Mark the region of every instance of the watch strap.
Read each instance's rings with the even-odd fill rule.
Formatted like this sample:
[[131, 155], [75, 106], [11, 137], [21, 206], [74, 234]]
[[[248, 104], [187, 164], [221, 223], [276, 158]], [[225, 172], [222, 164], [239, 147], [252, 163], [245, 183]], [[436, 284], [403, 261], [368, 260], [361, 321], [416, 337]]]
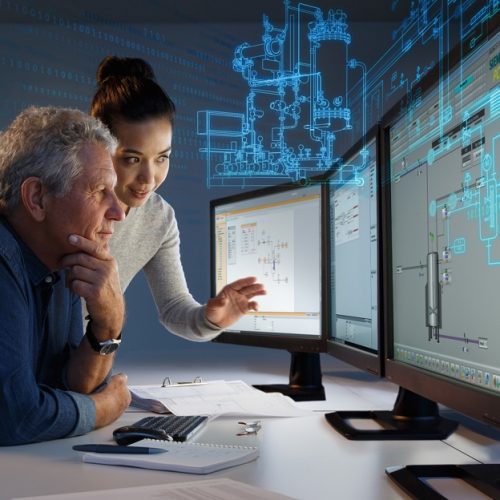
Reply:
[[117, 349], [121, 342], [121, 333], [116, 339], [112, 339], [105, 341], [99, 341], [95, 336], [92, 330], [92, 321], [93, 320], [89, 319], [86, 328], [86, 333], [85, 335], [92, 349], [100, 354], [109, 354], [102, 349], [114, 343], [117, 347], [113, 350]]

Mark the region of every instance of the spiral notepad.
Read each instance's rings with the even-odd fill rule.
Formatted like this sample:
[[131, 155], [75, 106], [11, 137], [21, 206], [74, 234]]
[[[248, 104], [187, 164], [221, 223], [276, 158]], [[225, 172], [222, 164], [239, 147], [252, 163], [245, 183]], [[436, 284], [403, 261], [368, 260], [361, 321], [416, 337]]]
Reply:
[[90, 463], [125, 466], [158, 470], [199, 474], [206, 474], [230, 467], [246, 463], [256, 459], [259, 454], [259, 448], [233, 445], [227, 445], [196, 443], [181, 443], [150, 440], [142, 440], [136, 445], [167, 449], [166, 453], [152, 455], [87, 453], [83, 455], [82, 460]]

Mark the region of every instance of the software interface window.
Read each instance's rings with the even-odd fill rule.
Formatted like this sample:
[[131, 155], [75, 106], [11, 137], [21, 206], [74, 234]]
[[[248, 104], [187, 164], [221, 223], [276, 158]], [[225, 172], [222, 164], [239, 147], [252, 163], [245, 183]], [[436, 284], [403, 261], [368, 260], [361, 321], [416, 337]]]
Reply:
[[321, 186], [318, 184], [233, 202], [215, 207], [215, 260], [217, 292], [228, 283], [245, 276], [254, 276], [266, 286], [267, 296], [258, 297], [259, 311], [245, 316], [227, 331], [268, 332], [315, 336], [320, 336], [321, 280], [321, 240], [320, 235], [321, 213], [320, 200]]
[[330, 329], [333, 340], [374, 352], [378, 350], [378, 309], [377, 300], [378, 294], [377, 207], [376, 141], [372, 139], [343, 164], [342, 170], [351, 169], [357, 173], [355, 183], [350, 183], [354, 176], [344, 182], [338, 182], [334, 175], [330, 181], [330, 256], [332, 319], [335, 323]]
[[500, 152], [500, 136], [498, 126], [500, 107], [499, 74], [492, 63], [500, 50], [500, 39], [498, 34], [448, 77], [441, 79], [438, 87], [416, 105], [390, 129], [392, 226], [393, 245], [394, 359], [497, 393], [500, 389], [500, 349], [498, 287], [500, 280], [499, 193], [496, 169]]

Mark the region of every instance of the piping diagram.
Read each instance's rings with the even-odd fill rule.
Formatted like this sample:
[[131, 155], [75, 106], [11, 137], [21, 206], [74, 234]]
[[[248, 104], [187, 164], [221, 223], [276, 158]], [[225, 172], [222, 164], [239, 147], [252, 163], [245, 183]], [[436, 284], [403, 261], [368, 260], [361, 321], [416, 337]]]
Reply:
[[[362, 71], [363, 87], [366, 83], [366, 68], [364, 64], [348, 56], [351, 37], [348, 30], [347, 15], [341, 10], [330, 10], [325, 17], [319, 8], [301, 3], [296, 6], [285, 0], [285, 23], [283, 27], [275, 27], [266, 15], [263, 16], [263, 34], [260, 43], [243, 43], [234, 50], [233, 70], [241, 74], [249, 88], [245, 101], [245, 111], [241, 113], [207, 110], [199, 111], [197, 117], [198, 135], [206, 137], [206, 146], [200, 149], [207, 157], [207, 187], [226, 185], [239, 185], [244, 186], [261, 185], [281, 179], [297, 181], [328, 170], [341, 161], [334, 148], [337, 135], [352, 129], [348, 92], [350, 71]], [[346, 179], [339, 175], [339, 181], [361, 185], [363, 180], [356, 173], [365, 165], [345, 165]], [[320, 61], [330, 64], [327, 72], [320, 72]], [[325, 83], [327, 73], [330, 81]]]

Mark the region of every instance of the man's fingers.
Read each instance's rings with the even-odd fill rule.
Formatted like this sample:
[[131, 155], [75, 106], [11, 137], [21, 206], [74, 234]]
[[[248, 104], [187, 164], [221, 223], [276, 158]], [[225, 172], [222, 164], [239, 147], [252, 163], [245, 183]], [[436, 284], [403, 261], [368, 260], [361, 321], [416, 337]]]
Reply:
[[80, 235], [71, 234], [68, 238], [68, 241], [74, 246], [84, 252], [94, 256], [98, 258], [103, 259], [107, 257], [108, 252], [104, 249], [96, 242], [88, 239]]
[[68, 241], [74, 246], [75, 252], [64, 255], [60, 261], [60, 268], [71, 268], [78, 265], [79, 266], [94, 270], [98, 269], [103, 262], [111, 262], [113, 259], [108, 250], [102, 247], [97, 243], [79, 235], [72, 234], [68, 237]]
[[67, 273], [67, 279], [70, 283], [75, 280], [80, 280], [89, 283], [94, 283], [98, 280], [98, 276], [97, 276], [95, 271], [86, 267], [77, 265], [70, 267]]
[[95, 286], [90, 283], [76, 279], [69, 282], [68, 286], [72, 292], [81, 297], [87, 299], [95, 293]]
[[126, 384], [128, 378], [126, 374], [122, 372], [121, 372], [114, 375], [110, 378], [110, 383], [115, 383]]
[[89, 269], [96, 269], [99, 263], [95, 256], [82, 252], [70, 254], [63, 256], [60, 262], [62, 268], [72, 268], [78, 266], [83, 267]]

